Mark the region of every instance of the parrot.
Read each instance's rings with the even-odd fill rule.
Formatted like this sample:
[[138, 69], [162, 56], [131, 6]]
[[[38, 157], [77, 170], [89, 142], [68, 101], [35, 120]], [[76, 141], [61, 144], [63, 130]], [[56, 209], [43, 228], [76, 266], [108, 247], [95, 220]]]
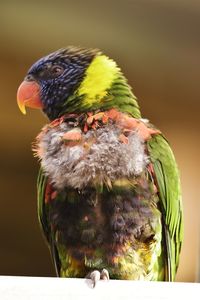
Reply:
[[17, 103], [22, 113], [26, 115], [26, 107], [40, 109], [49, 120], [41, 130], [33, 142], [33, 151], [40, 163], [37, 184], [37, 206], [39, 222], [50, 252], [57, 276], [67, 278], [90, 278], [94, 287], [99, 280], [115, 279], [122, 280], [168, 281], [175, 281], [183, 237], [183, 214], [179, 171], [174, 155], [166, 138], [148, 119], [142, 118], [137, 99], [125, 76], [116, 62], [98, 49], [75, 46], [67, 46], [41, 58], [31, 66], [17, 91]]

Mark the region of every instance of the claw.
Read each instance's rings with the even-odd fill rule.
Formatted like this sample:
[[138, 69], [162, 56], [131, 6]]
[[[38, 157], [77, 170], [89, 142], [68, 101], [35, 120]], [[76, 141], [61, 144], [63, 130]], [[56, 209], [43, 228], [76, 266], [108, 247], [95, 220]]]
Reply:
[[108, 282], [109, 278], [109, 273], [107, 269], [103, 269], [101, 272], [101, 279], [103, 280], [107, 280]]
[[[88, 285], [90, 285], [90, 287], [94, 288], [99, 280], [104, 280], [108, 281], [109, 279], [109, 273], [107, 269], [103, 269], [101, 272], [97, 270], [95, 270], [91, 272], [88, 274], [87, 274], [86, 278], [91, 280], [90, 283], [88, 281]], [[92, 285], [91, 283], [92, 281]]]
[[92, 271], [89, 275], [88, 278], [90, 278], [92, 282], [92, 287], [94, 288], [95, 287], [97, 282], [100, 280], [101, 276], [100, 272], [97, 270]]

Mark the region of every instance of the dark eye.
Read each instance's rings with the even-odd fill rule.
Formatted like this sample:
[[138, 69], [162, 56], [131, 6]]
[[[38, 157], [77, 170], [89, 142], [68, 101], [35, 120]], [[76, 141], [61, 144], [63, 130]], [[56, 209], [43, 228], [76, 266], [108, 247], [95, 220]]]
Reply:
[[48, 64], [44, 66], [43, 66], [41, 70], [40, 69], [38, 73], [37, 74], [38, 78], [43, 80], [47, 80], [56, 78], [63, 73], [64, 69], [62, 66], [56, 65], [52, 65]]
[[62, 74], [64, 70], [61, 66], [57, 66], [55, 65], [53, 66], [52, 66], [50, 71], [53, 77], [56, 77]]

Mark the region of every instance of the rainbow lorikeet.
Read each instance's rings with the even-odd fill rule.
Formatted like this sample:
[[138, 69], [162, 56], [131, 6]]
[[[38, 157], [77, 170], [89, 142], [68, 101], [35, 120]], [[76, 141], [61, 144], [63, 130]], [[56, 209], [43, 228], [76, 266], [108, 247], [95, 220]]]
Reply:
[[37, 185], [38, 191], [38, 210], [39, 220], [50, 249], [58, 277], [87, 277], [93, 279], [94, 285], [99, 278], [105, 279], [160, 280], [170, 281], [174, 280], [178, 264], [183, 232], [182, 209], [179, 176], [174, 156], [166, 139], [148, 120], [142, 119], [137, 100], [120, 69], [114, 61], [98, 50], [70, 46], [59, 50], [40, 59], [30, 68], [18, 91], [18, 106], [25, 115], [25, 106], [42, 109], [49, 119], [49, 123], [42, 129], [35, 142], [34, 151], [41, 164]]

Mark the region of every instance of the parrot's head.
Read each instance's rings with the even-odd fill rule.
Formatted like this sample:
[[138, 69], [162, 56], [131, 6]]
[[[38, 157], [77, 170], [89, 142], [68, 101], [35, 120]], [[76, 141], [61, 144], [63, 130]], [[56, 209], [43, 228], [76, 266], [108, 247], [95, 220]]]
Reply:
[[125, 79], [114, 61], [96, 49], [88, 49], [70, 46], [65, 48], [61, 49], [42, 58], [32, 65], [18, 89], [17, 96], [18, 105], [22, 113], [26, 114], [26, 107], [37, 108], [42, 109], [47, 116], [51, 120], [61, 116], [65, 113], [70, 112], [78, 113], [98, 109], [105, 109], [119, 106], [115, 103], [116, 91], [112, 93], [112, 89], [115, 85], [119, 89], [121, 87], [126, 95], [125, 100], [127, 105], [128, 90], [130, 94], [130, 99], [133, 98], [135, 108], [138, 109], [137, 103]]

